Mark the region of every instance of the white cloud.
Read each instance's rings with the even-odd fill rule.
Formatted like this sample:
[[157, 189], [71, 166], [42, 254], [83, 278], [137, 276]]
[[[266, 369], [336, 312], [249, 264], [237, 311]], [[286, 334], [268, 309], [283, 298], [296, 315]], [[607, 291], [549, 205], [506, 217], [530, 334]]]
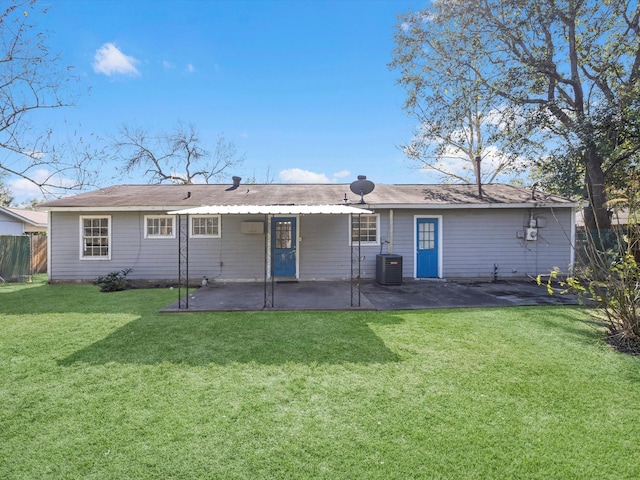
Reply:
[[334, 179], [343, 178], [347, 177], [352, 174], [351, 173], [351, 172], [347, 170], [343, 170], [333, 174]]
[[95, 52], [93, 67], [95, 72], [110, 76], [119, 74], [121, 75], [138, 76], [141, 74], [135, 66], [140, 62], [133, 57], [126, 55], [121, 51], [112, 43], [105, 43]]
[[25, 179], [20, 178], [20, 179], [11, 180], [7, 182], [7, 184], [10, 190], [12, 195], [16, 197], [16, 200], [24, 200], [34, 198], [42, 198], [42, 193], [40, 188], [33, 183]]
[[29, 150], [23, 150], [22, 153], [30, 158], [35, 160], [39, 160], [45, 157], [45, 153], [41, 151]]
[[349, 176], [352, 173], [347, 170], [343, 170], [332, 174], [331, 178], [323, 173], [319, 173], [301, 169], [299, 168], [293, 168], [291, 169], [287, 169], [280, 171], [279, 176], [284, 183], [338, 183], [339, 179]]
[[286, 183], [329, 183], [329, 178], [325, 174], [312, 172], [307, 170], [303, 170], [298, 168], [293, 168], [291, 169], [287, 169], [280, 171], [279, 176], [282, 181]]
[[165, 60], [162, 62], [163, 68], [168, 69], [174, 69], [176, 65], [168, 61]]
[[187, 66], [186, 68], [188, 73], [194, 73], [195, 71], [195, 67], [191, 64], [187, 64]]
[[[464, 152], [450, 145], [438, 160], [434, 164], [440, 171], [444, 171], [467, 179], [470, 183], [475, 181], [474, 164]], [[521, 157], [513, 158], [509, 157], [502, 151], [494, 146], [489, 146], [484, 148], [482, 156], [481, 169], [483, 173], [483, 177], [488, 173], [493, 172], [500, 167], [503, 162], [508, 161], [511, 168], [499, 175], [494, 181], [508, 181], [512, 169], [518, 169], [522, 170], [526, 165], [526, 160]], [[421, 167], [421, 172], [425, 174], [430, 182], [442, 180], [442, 174], [427, 167]]]

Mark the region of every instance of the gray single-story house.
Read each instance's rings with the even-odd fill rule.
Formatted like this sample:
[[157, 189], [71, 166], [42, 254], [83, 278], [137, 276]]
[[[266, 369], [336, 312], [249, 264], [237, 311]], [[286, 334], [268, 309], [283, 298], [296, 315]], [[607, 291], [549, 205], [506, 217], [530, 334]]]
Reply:
[[8, 207], [0, 207], [0, 281], [24, 281], [30, 278], [32, 274], [47, 272], [47, 224], [48, 216], [46, 212]]
[[389, 256], [403, 278], [488, 280], [524, 277], [547, 273], [556, 266], [565, 272], [574, 261], [575, 212], [578, 204], [565, 198], [504, 184], [483, 184], [481, 196], [476, 185], [377, 184], [372, 192], [353, 193], [349, 184], [240, 184], [238, 180], [234, 185], [120, 185], [71, 196], [39, 205], [49, 216], [49, 278], [51, 282], [90, 281], [109, 272], [130, 268], [129, 279], [154, 284], [177, 282], [187, 270], [188, 278], [230, 281], [262, 281], [268, 278], [304, 280], [375, 279], [380, 273], [380, 262]]
[[0, 207], [0, 235], [13, 235], [36, 234], [47, 234], [47, 215], [45, 212], [23, 209], [8, 207]]

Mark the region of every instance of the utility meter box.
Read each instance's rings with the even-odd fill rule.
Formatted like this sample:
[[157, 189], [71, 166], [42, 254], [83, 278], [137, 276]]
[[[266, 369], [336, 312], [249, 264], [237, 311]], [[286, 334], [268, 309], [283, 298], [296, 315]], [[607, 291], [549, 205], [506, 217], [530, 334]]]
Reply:
[[528, 241], [536, 241], [537, 239], [538, 233], [538, 229], [536, 228], [527, 228], [525, 232], [525, 239]]

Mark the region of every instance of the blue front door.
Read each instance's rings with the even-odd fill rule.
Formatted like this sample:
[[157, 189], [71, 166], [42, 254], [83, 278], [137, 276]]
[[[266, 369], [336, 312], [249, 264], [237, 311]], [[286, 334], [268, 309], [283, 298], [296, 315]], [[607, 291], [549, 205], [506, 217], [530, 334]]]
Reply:
[[439, 276], [438, 265], [438, 247], [438, 219], [434, 218], [418, 218], [416, 228], [416, 276], [419, 278], [434, 278]]
[[273, 276], [293, 277], [296, 276], [296, 217], [278, 217], [272, 219], [272, 227], [271, 231], [272, 245], [272, 270]]

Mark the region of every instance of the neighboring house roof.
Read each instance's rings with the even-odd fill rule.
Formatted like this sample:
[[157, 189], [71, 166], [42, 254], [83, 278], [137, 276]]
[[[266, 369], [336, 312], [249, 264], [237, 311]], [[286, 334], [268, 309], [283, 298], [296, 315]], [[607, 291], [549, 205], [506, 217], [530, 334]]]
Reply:
[[477, 185], [377, 184], [372, 192], [364, 197], [365, 205], [360, 204], [360, 196], [351, 192], [349, 184], [242, 184], [236, 188], [229, 185], [192, 184], [188, 185], [120, 185], [80, 194], [41, 204], [37, 207], [44, 210], [86, 210], [103, 211], [144, 209], [158, 211], [172, 211], [201, 206], [264, 205], [361, 205], [366, 208], [504, 208], [549, 206], [570, 208], [579, 205], [571, 200], [529, 189], [500, 184], [487, 184], [482, 186], [483, 197], [479, 199]]
[[[616, 208], [609, 211], [612, 226], [621, 226], [626, 225], [630, 223], [629, 214], [629, 210], [626, 208]], [[576, 212], [576, 226], [580, 227], [584, 227], [585, 223], [584, 220], [584, 210], [580, 210]], [[631, 217], [631, 223], [638, 223], [638, 215], [637, 213]]]
[[6, 207], [0, 207], [0, 212], [3, 212], [9, 216], [35, 227], [46, 228], [48, 223], [48, 217], [46, 212]]

